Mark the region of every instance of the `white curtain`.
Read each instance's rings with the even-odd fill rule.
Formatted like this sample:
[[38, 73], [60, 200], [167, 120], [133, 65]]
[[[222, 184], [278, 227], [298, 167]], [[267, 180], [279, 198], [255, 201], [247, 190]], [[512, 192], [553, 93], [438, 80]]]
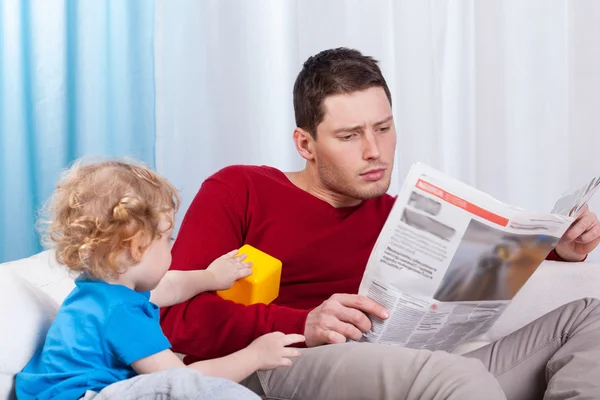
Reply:
[[[184, 211], [204, 179], [221, 167], [232, 164], [267, 164], [286, 170], [300, 169], [303, 165], [290, 140], [293, 129], [292, 86], [305, 58], [327, 48], [342, 46], [355, 48], [380, 60], [380, 64], [392, 92], [398, 137], [397, 158], [391, 194], [398, 190], [412, 162], [423, 161], [506, 202], [532, 210], [549, 210], [562, 191], [580, 185], [599, 172], [600, 133], [600, 2], [593, 0], [456, 0], [328, 0], [224, 0], [216, 1], [156, 0], [156, 82], [157, 168], [183, 190]], [[600, 212], [600, 193], [591, 205]]]

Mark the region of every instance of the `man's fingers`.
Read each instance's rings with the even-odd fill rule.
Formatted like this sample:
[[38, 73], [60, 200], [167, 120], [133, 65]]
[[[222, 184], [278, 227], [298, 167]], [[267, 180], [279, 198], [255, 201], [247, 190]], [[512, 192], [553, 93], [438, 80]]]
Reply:
[[599, 238], [587, 243], [580, 243], [576, 242], [574, 248], [575, 252], [582, 255], [586, 255], [592, 252], [600, 243], [600, 238]]
[[345, 343], [347, 339], [360, 340], [364, 332], [370, 330], [371, 326], [370, 320], [365, 314], [370, 314], [382, 319], [389, 318], [389, 312], [383, 307], [367, 297], [350, 294], [336, 294], [308, 314], [305, 330], [307, 337], [307, 346], [310, 347], [327, 343], [335, 344], [338, 343]]
[[362, 332], [366, 332], [370, 330], [372, 325], [370, 320], [363, 312], [356, 309], [342, 306], [337, 313], [336, 317], [340, 320], [347, 323], [351, 324], [357, 328]]
[[596, 249], [600, 243], [600, 238], [597, 238], [597, 239], [585, 244], [585, 254], [589, 254], [590, 253]]
[[568, 243], [576, 240], [593, 225], [597, 222], [597, 218], [595, 214], [591, 212], [587, 212], [574, 222], [572, 226], [567, 230], [563, 236], [562, 240]]
[[288, 346], [297, 343], [302, 343], [306, 340], [304, 335], [296, 334], [287, 334], [283, 339], [283, 344], [284, 346]]
[[583, 229], [579, 225], [579, 221], [576, 221], [567, 230], [563, 235], [561, 239], [560, 240], [565, 243], [569, 243], [575, 240], [583, 231]]
[[595, 221], [585, 232], [576, 239], [578, 243], [582, 243], [583, 244], [591, 242], [599, 238], [600, 236], [600, 223], [597, 222], [599, 221]]
[[346, 343], [347, 340], [345, 336], [337, 332], [333, 331], [326, 331], [325, 333], [326, 337], [325, 342], [331, 344], [341, 344]]
[[389, 312], [385, 308], [374, 301], [364, 296], [355, 295], [347, 294], [339, 294], [334, 296], [330, 299], [334, 299], [344, 306], [356, 309], [365, 312], [365, 313], [374, 315], [382, 319], [387, 319], [389, 316]]
[[329, 324], [328, 331], [336, 333], [340, 336], [334, 335], [335, 340], [339, 339], [342, 341], [331, 342], [334, 343], [342, 343], [346, 342], [347, 338], [355, 340], [359, 340], [362, 336], [362, 331], [355, 326], [349, 323], [343, 322], [337, 319], [335, 319]]
[[581, 216], [589, 211], [589, 207], [587, 203], [580, 209], [576, 217], [577, 218], [581, 217]]
[[251, 268], [253, 265], [253, 263], [251, 262], [242, 262], [241, 264], [240, 262], [238, 268], [241, 269]]

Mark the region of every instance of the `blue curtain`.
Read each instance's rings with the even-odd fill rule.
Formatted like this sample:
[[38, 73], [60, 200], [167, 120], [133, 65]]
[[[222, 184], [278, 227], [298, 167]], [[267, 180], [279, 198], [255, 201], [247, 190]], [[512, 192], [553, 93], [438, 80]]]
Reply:
[[34, 226], [38, 211], [53, 189], [61, 171], [77, 158], [86, 155], [135, 157], [154, 167], [155, 120], [154, 99], [154, 1], [144, 0], [72, 0], [0, 0], [0, 263], [32, 255], [42, 249]]

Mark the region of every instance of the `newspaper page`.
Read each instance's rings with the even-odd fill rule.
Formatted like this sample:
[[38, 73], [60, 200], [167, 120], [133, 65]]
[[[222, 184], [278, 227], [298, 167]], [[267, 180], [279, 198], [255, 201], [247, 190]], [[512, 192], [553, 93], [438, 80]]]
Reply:
[[367, 296], [390, 310], [390, 317], [385, 321], [371, 315], [372, 329], [363, 335], [362, 341], [390, 344], [413, 348], [450, 351], [460, 344], [486, 332], [499, 317], [513, 297], [542, 262], [574, 220], [577, 214], [600, 184], [600, 178], [595, 179], [579, 191], [561, 198], [555, 206], [555, 213], [532, 213], [502, 203], [488, 195], [419, 162], [413, 166], [408, 175], [371, 254], [358, 293]]

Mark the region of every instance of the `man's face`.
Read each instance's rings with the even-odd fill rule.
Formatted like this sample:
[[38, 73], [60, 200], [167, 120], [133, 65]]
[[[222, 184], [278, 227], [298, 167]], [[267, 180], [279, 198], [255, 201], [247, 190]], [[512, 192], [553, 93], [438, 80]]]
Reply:
[[396, 135], [390, 104], [384, 90], [380, 87], [374, 87], [363, 91], [327, 97], [324, 102], [325, 115], [323, 121], [317, 126], [317, 139], [314, 143], [314, 153], [317, 169], [322, 185], [327, 189], [337, 194], [361, 200], [382, 196], [389, 188], [395, 151]]

